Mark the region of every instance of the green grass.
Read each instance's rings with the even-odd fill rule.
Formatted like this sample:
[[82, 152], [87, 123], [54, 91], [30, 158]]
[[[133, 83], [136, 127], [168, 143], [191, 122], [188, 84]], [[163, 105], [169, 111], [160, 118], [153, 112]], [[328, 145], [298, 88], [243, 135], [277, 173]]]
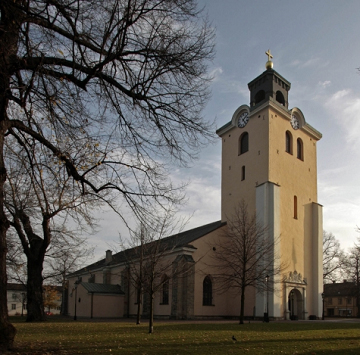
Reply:
[[[236, 321], [224, 323], [216, 321], [212, 323], [188, 322], [156, 322], [153, 335], [148, 334], [146, 320], [139, 327], [132, 322], [97, 322], [64, 320], [53, 316], [46, 323], [25, 323], [18, 319], [14, 322], [18, 331], [13, 354], [64, 354], [68, 355], [77, 354], [169, 354], [173, 355], [180, 354], [219, 354], [223, 355], [236, 354], [360, 354], [360, 323], [316, 322], [275, 322], [265, 323], [255, 322], [239, 325]], [[232, 341], [232, 334], [237, 338], [237, 342]]]

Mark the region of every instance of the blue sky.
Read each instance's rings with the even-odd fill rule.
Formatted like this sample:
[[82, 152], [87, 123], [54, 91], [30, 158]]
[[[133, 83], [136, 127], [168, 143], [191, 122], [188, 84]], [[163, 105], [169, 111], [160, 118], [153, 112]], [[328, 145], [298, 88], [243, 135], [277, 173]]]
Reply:
[[[360, 67], [360, 20], [360, 0], [338, 0], [271, 0], [199, 0], [199, 7], [205, 6], [204, 10], [216, 31], [216, 56], [209, 68], [215, 78], [212, 85], [212, 97], [203, 114], [210, 120], [215, 119], [218, 128], [230, 121], [235, 110], [242, 104], [249, 104], [249, 94], [247, 83], [264, 71], [267, 58], [264, 52], [269, 49], [273, 55], [274, 69], [292, 83], [289, 95], [289, 108], [297, 107], [301, 109], [307, 122], [323, 134], [323, 138], [318, 143], [318, 202], [324, 206], [324, 230], [333, 233], [345, 249], [352, 246], [359, 234], [355, 230], [360, 221], [360, 75], [356, 68]], [[185, 171], [174, 171], [173, 178], [175, 182], [184, 179], [190, 182], [187, 189], [188, 203], [182, 210], [185, 215], [193, 214], [186, 228], [191, 228], [220, 219], [221, 145], [220, 140], [215, 144], [203, 149], [197, 162]], [[115, 217], [108, 213], [101, 216], [100, 232], [90, 240], [97, 245], [96, 255], [104, 256], [107, 248], [118, 243], [119, 224]]]

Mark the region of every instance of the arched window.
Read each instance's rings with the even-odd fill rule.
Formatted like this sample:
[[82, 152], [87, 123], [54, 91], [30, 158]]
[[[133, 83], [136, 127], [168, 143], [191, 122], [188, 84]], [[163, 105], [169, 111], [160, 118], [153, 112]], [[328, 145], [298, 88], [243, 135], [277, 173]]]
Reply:
[[286, 131], [286, 151], [287, 153], [292, 154], [292, 136], [290, 132], [288, 131]]
[[303, 143], [301, 139], [299, 137], [297, 140], [297, 158], [301, 160], [304, 160], [303, 153]]
[[295, 194], [294, 199], [294, 219], [297, 219], [297, 214], [298, 216], [297, 211], [297, 197]]
[[265, 99], [265, 92], [264, 90], [260, 90], [260, 91], [256, 93], [255, 98], [255, 105], [259, 103], [260, 102]]
[[167, 275], [164, 275], [162, 281], [162, 297], [161, 304], [167, 305], [168, 303], [169, 305], [169, 279]]
[[210, 277], [209, 275], [205, 277], [203, 283], [203, 305], [206, 306], [212, 305], [212, 282]]
[[245, 166], [242, 166], [241, 175], [241, 179], [242, 181], [245, 180]]
[[249, 136], [247, 132], [245, 132], [240, 136], [239, 141], [239, 155], [244, 153], [248, 151], [249, 149]]
[[282, 92], [281, 91], [277, 91], [276, 94], [276, 101], [285, 106], [285, 99]]

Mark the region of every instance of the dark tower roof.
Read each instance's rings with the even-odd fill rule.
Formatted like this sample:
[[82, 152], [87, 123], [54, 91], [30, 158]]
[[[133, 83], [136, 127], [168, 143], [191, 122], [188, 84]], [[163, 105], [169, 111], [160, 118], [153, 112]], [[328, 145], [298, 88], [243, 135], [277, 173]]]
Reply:
[[271, 60], [273, 57], [270, 52], [270, 50], [264, 53], [268, 56], [268, 60], [265, 66], [267, 70], [264, 72], [249, 83], [248, 82], [248, 87], [250, 91], [250, 111], [267, 101], [273, 101], [280, 105], [281, 105], [288, 109], [288, 91], [290, 90], [291, 84], [284, 78], [273, 69], [273, 63]]
[[269, 68], [256, 78], [247, 84], [250, 91], [250, 111], [256, 107], [267, 101], [272, 100], [283, 106], [288, 110], [288, 92], [292, 84], [284, 78], [273, 69]]

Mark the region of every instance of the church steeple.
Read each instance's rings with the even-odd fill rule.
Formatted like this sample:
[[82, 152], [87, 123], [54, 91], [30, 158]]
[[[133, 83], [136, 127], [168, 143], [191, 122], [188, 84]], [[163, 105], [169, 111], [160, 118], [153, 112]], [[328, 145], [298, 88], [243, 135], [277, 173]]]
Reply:
[[273, 101], [280, 105], [284, 106], [287, 110], [288, 106], [288, 92], [292, 84], [289, 82], [274, 70], [273, 69], [273, 64], [272, 60], [273, 56], [269, 50], [264, 53], [268, 56], [268, 60], [265, 65], [266, 71], [264, 72], [248, 84], [248, 87], [250, 91], [250, 111], [267, 101]]

